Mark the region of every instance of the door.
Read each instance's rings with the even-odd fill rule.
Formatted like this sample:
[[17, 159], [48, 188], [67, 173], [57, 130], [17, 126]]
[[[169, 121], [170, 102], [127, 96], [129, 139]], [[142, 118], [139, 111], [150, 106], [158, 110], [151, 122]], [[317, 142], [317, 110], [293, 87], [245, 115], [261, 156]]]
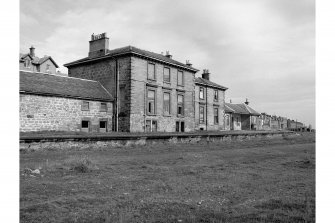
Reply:
[[232, 117], [231, 125], [230, 126], [231, 130], [234, 130], [234, 117]]

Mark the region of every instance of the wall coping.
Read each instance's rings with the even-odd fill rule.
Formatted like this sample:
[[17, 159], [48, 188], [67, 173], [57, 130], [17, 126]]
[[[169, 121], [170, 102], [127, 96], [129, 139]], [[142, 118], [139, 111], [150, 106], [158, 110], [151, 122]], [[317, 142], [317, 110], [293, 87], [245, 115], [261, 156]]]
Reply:
[[57, 135], [38, 135], [30, 134], [20, 136], [20, 143], [44, 142], [67, 141], [101, 141], [124, 140], [132, 140], [147, 139], [152, 140], [159, 139], [182, 138], [214, 138], [221, 137], [244, 136], [256, 136], [275, 135], [292, 134], [296, 134], [296, 132], [284, 130], [279, 131], [243, 131], [211, 132], [203, 132], [181, 133], [155, 133], [151, 134], [145, 133], [127, 133], [116, 135], [110, 135], [113, 133], [109, 133], [93, 135], [88, 134], [82, 135], [69, 134]]

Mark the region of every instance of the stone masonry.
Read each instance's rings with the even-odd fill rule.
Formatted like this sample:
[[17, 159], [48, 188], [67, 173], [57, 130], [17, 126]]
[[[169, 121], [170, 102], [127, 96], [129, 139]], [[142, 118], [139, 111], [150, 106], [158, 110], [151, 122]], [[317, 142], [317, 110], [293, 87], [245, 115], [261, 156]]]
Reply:
[[24, 132], [31, 131], [81, 131], [81, 121], [85, 120], [90, 122], [90, 132], [99, 132], [99, 121], [107, 121], [107, 131], [112, 131], [112, 119], [113, 111], [111, 102], [107, 102], [107, 111], [100, 111], [101, 102], [97, 101], [89, 101], [89, 111], [82, 111], [82, 104], [83, 100], [70, 98], [27, 94], [20, 93], [20, 131]]

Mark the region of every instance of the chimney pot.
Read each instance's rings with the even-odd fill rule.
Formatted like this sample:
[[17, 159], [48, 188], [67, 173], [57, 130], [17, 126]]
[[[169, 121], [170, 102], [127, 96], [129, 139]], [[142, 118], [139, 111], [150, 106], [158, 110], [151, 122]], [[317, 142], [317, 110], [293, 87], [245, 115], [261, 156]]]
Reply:
[[191, 64], [189, 60], [186, 60], [186, 65], [188, 66], [192, 66], [192, 62]]
[[91, 36], [91, 40], [89, 42], [89, 54], [88, 52], [89, 57], [94, 57], [106, 55], [108, 51], [109, 47], [109, 39], [106, 32], [103, 33], [95, 35], [94, 32]]
[[247, 97], [245, 103], [247, 106], [249, 103]]
[[203, 71], [202, 78], [208, 80], [210, 79], [210, 74], [208, 69], [204, 69]]
[[169, 58], [172, 58], [172, 55], [168, 52], [170, 51], [166, 51], [166, 55], [165, 56]]
[[29, 54], [33, 57], [35, 57], [35, 49], [33, 45], [28, 49], [30, 49], [30, 53]]

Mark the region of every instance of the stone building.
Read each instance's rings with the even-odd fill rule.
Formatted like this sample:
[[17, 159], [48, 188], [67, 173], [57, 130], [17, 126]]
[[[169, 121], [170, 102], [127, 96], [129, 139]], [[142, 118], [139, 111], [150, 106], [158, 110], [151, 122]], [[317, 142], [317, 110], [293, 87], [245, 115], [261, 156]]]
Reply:
[[225, 114], [224, 110], [225, 100], [225, 92], [228, 88], [222, 86], [210, 81], [210, 74], [207, 69], [203, 71], [202, 77], [195, 78], [195, 130], [225, 130]]
[[193, 67], [190, 63], [185, 64], [172, 59], [172, 55], [168, 52], [164, 55], [151, 52], [130, 46], [109, 50], [109, 39], [105, 33], [97, 35], [92, 35], [89, 44], [89, 48], [88, 57], [65, 64], [64, 66], [68, 68], [68, 76], [92, 80], [100, 82], [115, 100], [114, 107], [114, 129], [117, 131], [140, 132], [155, 132], [153, 131], [168, 132], [183, 131], [187, 132], [195, 130], [194, 92], [195, 86], [195, 74], [198, 70]]
[[230, 122], [230, 130], [256, 130], [260, 128], [256, 117], [259, 117], [261, 114], [256, 111], [249, 106], [249, 102], [247, 100], [245, 103], [237, 104], [230, 103], [226, 103], [225, 109], [226, 113], [230, 114], [231, 119]]
[[24, 54], [20, 53], [20, 57], [19, 61], [20, 65], [20, 70], [30, 71], [35, 72], [49, 73], [56, 74], [56, 68], [58, 68], [58, 66], [51, 56], [49, 56], [45, 55], [44, 57], [40, 58], [35, 55], [35, 48], [31, 45], [29, 53]]
[[67, 77], [45, 73], [40, 73], [25, 71], [20, 71], [20, 132], [35, 131], [73, 131], [96, 132], [108, 132], [113, 130], [113, 97], [99, 82], [90, 80], [85, 80], [71, 77]]

